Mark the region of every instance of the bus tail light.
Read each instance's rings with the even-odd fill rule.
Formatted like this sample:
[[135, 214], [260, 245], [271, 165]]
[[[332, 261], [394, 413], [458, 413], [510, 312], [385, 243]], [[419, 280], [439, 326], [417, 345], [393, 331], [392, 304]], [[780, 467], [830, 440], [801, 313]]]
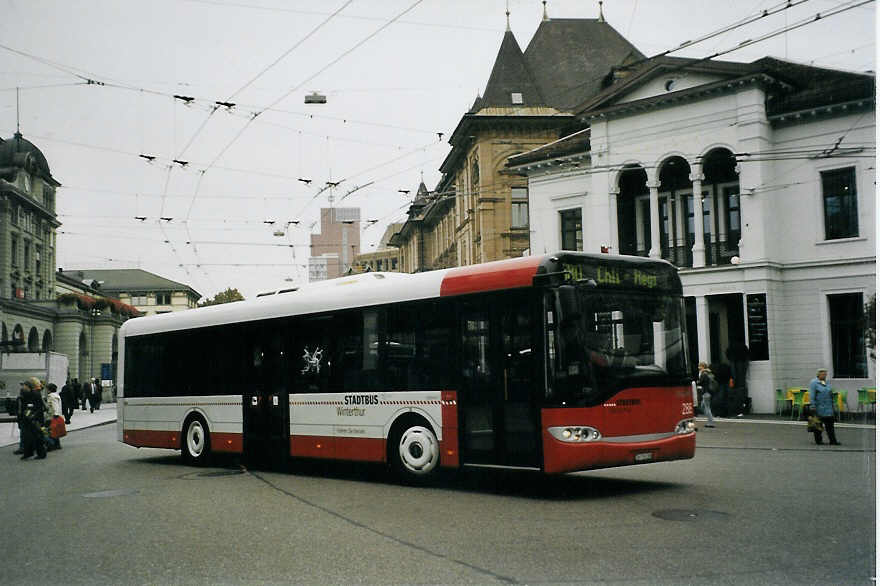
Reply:
[[676, 426], [674, 432], [677, 435], [684, 435], [695, 432], [695, 423], [693, 419], [687, 419], [679, 422]]
[[601, 433], [595, 428], [587, 426], [570, 426], [566, 427], [560, 426], [548, 428], [549, 433], [556, 439], [565, 442], [592, 442], [600, 440], [602, 437]]

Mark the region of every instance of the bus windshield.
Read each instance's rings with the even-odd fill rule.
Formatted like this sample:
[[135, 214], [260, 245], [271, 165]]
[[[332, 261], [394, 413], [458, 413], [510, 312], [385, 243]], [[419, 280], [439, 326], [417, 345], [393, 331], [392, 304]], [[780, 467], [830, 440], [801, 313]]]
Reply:
[[602, 290], [592, 280], [574, 285], [562, 285], [547, 295], [545, 301], [548, 377], [545, 396], [547, 405], [589, 406], [598, 404], [623, 389], [638, 386], [663, 386], [687, 384], [688, 373], [686, 340], [684, 334], [684, 306], [682, 297], [672, 292], [629, 290]]

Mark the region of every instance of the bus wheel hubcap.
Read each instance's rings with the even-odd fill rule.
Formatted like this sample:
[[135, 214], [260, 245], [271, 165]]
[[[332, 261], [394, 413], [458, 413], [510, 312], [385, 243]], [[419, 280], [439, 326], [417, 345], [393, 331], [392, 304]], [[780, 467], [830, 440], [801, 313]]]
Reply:
[[402, 464], [408, 471], [418, 474], [426, 474], [430, 472], [437, 466], [439, 459], [439, 447], [436, 437], [429, 429], [420, 426], [416, 426], [407, 429], [402, 435], [399, 446], [399, 453]]
[[189, 453], [193, 456], [199, 456], [204, 448], [204, 431], [200, 422], [198, 421], [192, 421], [188, 429], [187, 438], [187, 442]]

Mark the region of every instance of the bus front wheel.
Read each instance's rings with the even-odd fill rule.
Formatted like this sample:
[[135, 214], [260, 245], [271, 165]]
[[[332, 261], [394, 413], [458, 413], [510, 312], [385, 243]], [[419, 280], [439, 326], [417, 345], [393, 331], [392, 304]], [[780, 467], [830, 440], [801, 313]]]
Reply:
[[182, 455], [185, 462], [191, 465], [201, 466], [207, 462], [210, 452], [210, 435], [206, 422], [199, 416], [192, 416], [184, 425], [182, 441]]
[[427, 426], [418, 421], [402, 425], [393, 436], [392, 455], [395, 470], [402, 480], [407, 482], [418, 483], [426, 482], [434, 477], [439, 466], [440, 458], [440, 450], [439, 443], [433, 431]]

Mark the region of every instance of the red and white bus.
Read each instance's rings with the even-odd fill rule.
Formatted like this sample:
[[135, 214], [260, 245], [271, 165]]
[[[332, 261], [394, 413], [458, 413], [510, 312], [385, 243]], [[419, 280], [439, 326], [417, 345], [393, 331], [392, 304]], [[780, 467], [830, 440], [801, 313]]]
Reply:
[[129, 320], [121, 329], [118, 438], [132, 446], [180, 449], [188, 462], [201, 463], [213, 452], [241, 453], [250, 458], [285, 461], [291, 457], [386, 462], [409, 480], [427, 479], [442, 467], [501, 466], [555, 473], [690, 458], [694, 455], [695, 437], [681, 286], [675, 267], [664, 261], [633, 257], [562, 252], [416, 274], [368, 273], [283, 290], [246, 301]]

